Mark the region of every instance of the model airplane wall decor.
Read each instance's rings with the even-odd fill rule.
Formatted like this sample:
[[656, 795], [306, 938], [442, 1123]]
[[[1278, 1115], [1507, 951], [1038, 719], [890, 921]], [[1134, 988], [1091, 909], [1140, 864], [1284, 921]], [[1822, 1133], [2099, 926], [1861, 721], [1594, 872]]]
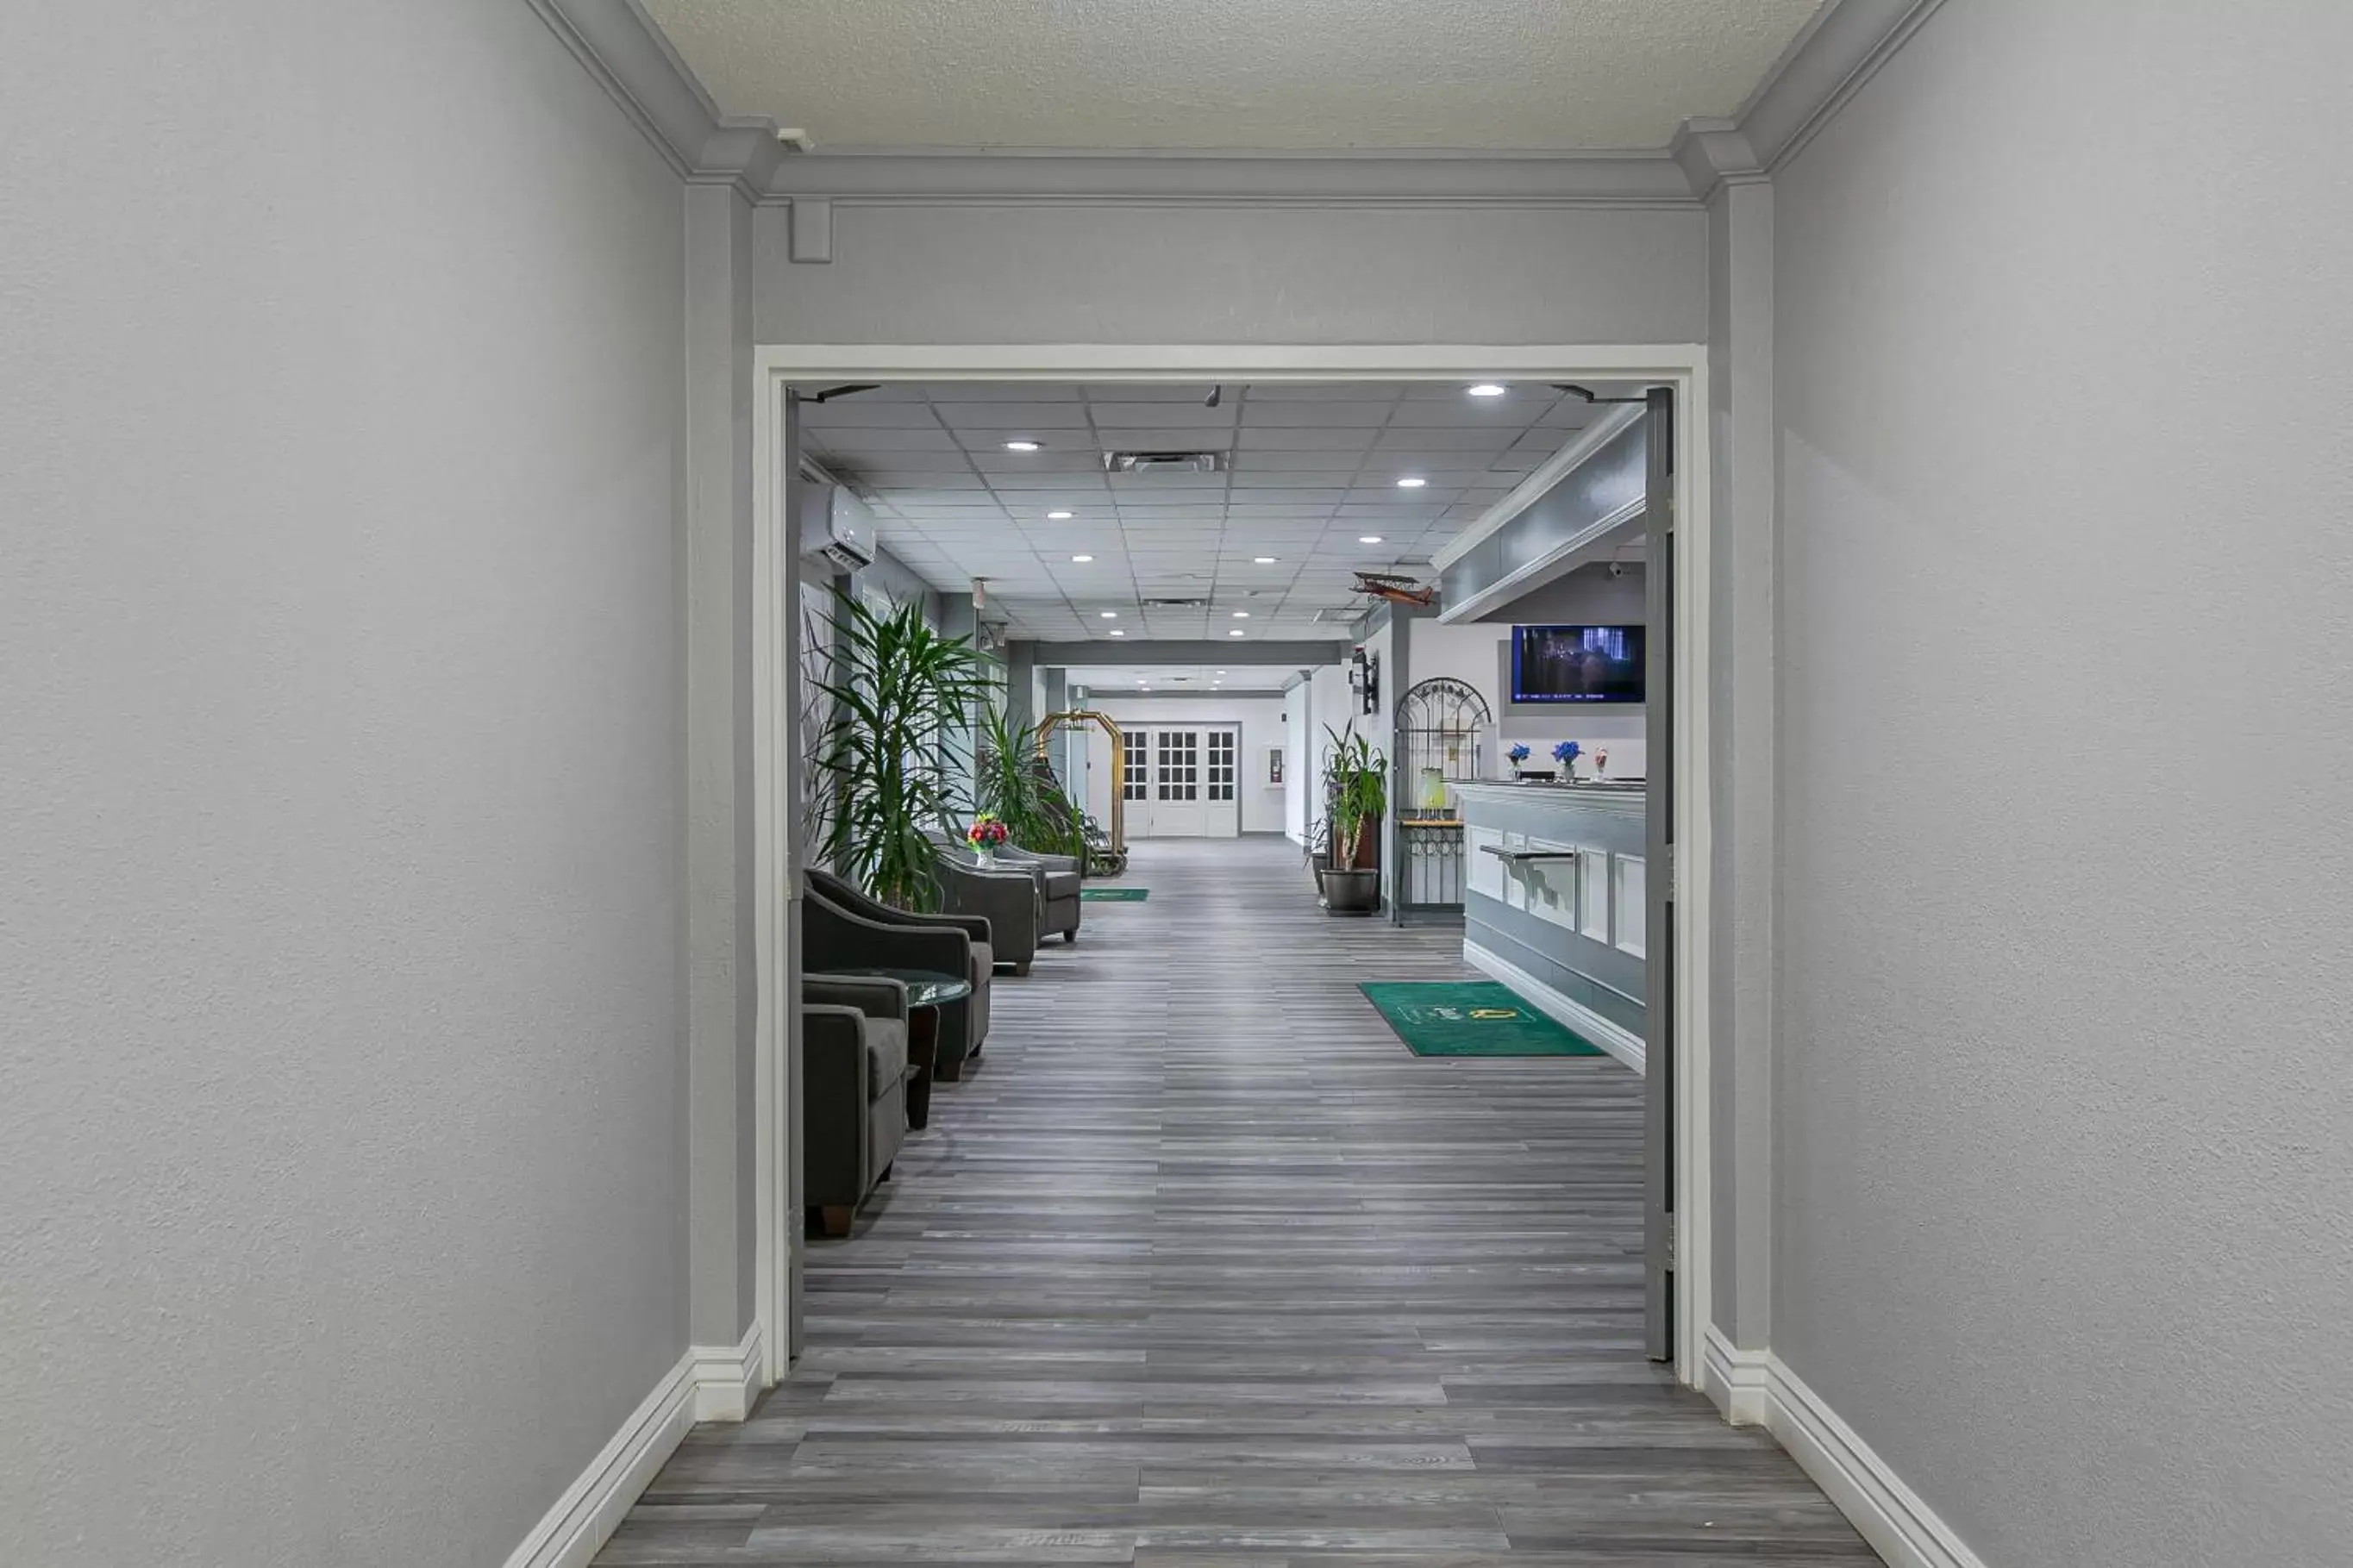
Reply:
[[1437, 593], [1435, 586], [1418, 586], [1412, 578], [1387, 574], [1360, 571], [1356, 574], [1356, 592], [1392, 603], [1425, 608], [1433, 605]]

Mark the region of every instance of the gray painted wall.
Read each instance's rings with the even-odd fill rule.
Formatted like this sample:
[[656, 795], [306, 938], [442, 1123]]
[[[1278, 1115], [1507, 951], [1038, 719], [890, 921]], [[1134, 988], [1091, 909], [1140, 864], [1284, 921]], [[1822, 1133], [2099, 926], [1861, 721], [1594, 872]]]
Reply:
[[0, 523], [0, 1140], [9, 1173], [0, 1190], [0, 1560], [28, 1563], [497, 1563], [679, 1357], [687, 1342], [678, 588], [672, 532], [682, 482], [681, 185], [526, 6], [438, 0], [385, 9], [261, 0], [200, 9], [91, 0], [0, 16], [1, 232]]
[[825, 265], [788, 261], [789, 210], [762, 206], [755, 215], [755, 328], [762, 342], [1416, 342], [1534, 343], [1703, 342], [1707, 331], [1706, 217], [1699, 210], [1470, 209], [1031, 204], [835, 205], [835, 261]]
[[1990, 1563], [2120, 1568], [2342, 1563], [2353, 1518], [2353, 1088], [2346, 1020], [2353, 979], [2343, 892], [2353, 878], [2353, 300], [2339, 264], [2353, 249], [2353, 192], [2332, 148], [2342, 130], [2353, 8], [2311, 2], [2265, 9], [2262, 27], [2227, 6], [2116, 7], [1979, 0], [1946, 5], [1778, 180], [1776, 370], [1783, 510], [1779, 760], [1782, 779], [1773, 1346]]

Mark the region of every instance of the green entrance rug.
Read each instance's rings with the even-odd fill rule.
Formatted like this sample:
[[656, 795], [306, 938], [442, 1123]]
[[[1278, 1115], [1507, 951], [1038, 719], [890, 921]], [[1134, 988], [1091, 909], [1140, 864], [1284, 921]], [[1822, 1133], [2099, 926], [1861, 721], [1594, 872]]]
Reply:
[[1415, 1056], [1420, 1057], [1535, 1057], [1604, 1055], [1602, 1050], [1533, 1007], [1499, 982], [1360, 983], [1359, 988]]
[[1144, 901], [1148, 898], [1149, 889], [1141, 887], [1082, 887], [1080, 893], [1081, 901], [1109, 901], [1128, 902]]

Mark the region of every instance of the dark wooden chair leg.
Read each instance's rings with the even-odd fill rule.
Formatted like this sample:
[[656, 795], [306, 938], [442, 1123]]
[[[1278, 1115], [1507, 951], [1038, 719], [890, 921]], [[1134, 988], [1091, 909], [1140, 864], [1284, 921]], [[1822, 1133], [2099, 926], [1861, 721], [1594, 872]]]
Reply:
[[1012, 973], [1018, 977], [1026, 977], [1030, 972], [1032, 963], [1029, 961], [1023, 961], [1012, 964]]
[[817, 1211], [820, 1234], [828, 1238], [840, 1238], [849, 1237], [853, 1226], [855, 1211], [853, 1205], [819, 1205]]

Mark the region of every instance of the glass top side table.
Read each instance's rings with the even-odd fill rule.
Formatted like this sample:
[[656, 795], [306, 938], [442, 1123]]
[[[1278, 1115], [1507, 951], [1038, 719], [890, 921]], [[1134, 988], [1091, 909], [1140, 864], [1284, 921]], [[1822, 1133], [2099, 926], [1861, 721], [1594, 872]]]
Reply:
[[861, 967], [827, 971], [831, 973], [896, 980], [905, 987], [908, 1009], [908, 1060], [916, 1070], [908, 1086], [907, 1110], [909, 1127], [919, 1130], [927, 1127], [931, 1089], [935, 1068], [942, 1005], [969, 997], [973, 988], [968, 979], [934, 971], [890, 967]]

